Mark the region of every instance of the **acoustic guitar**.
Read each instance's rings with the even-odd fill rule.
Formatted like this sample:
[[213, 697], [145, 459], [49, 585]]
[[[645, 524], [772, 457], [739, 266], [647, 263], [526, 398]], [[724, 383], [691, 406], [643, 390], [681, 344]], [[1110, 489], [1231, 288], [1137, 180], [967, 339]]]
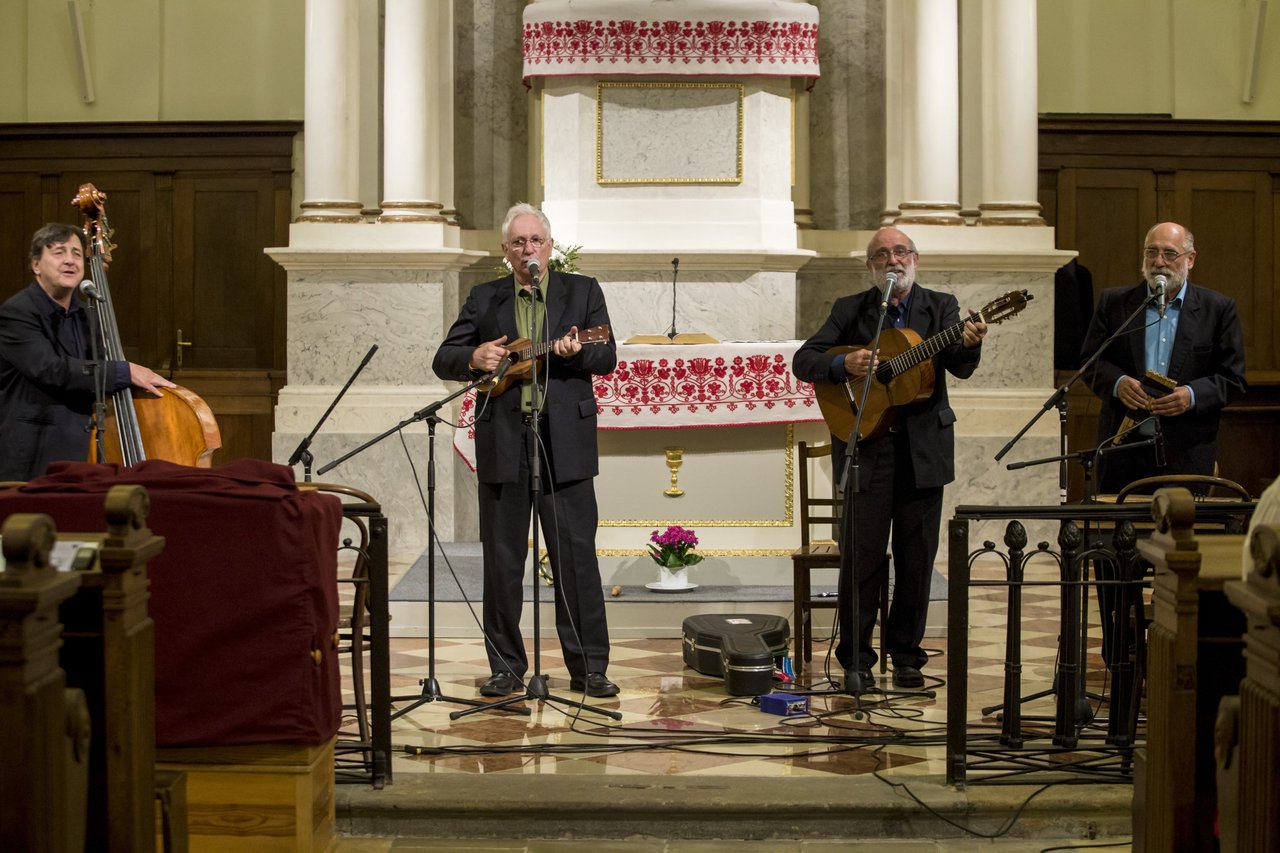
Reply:
[[[529, 373], [535, 363], [553, 348], [555, 340], [534, 343], [524, 337], [505, 345], [510, 354], [518, 358], [500, 379], [480, 384], [477, 389], [493, 397], [500, 396], [513, 384]], [[609, 341], [610, 327], [607, 323], [602, 325], [579, 331], [576, 339], [583, 345], [605, 343]]]
[[[972, 320], [994, 326], [1021, 312], [1033, 296], [1023, 289], [1004, 294], [964, 320], [922, 341], [918, 333], [908, 328], [883, 330], [879, 342], [879, 358], [859, 429], [859, 440], [877, 437], [887, 432], [893, 424], [897, 408], [927, 397], [932, 393], [935, 379], [933, 357], [943, 350], [961, 341], [965, 322]], [[847, 442], [852, 433], [866, 378], [847, 377], [845, 382], [835, 384], [824, 382], [815, 383], [815, 394], [821, 411], [831, 433]], [[827, 353], [832, 356], [867, 348], [868, 345], [834, 347]]]

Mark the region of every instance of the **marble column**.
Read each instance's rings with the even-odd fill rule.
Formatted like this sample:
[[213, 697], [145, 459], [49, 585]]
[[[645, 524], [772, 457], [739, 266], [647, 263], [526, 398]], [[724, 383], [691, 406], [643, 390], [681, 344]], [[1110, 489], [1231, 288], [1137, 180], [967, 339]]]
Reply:
[[895, 221], [900, 224], [961, 225], [959, 197], [959, 45], [958, 9], [956, 0], [903, 0], [901, 12], [904, 41], [904, 76], [901, 97], [903, 162], [900, 214]]
[[428, 112], [436, 151], [430, 162], [433, 171], [431, 186], [435, 188], [435, 196], [442, 204], [441, 215], [452, 224], [457, 224], [457, 212], [454, 199], [454, 90], [455, 80], [454, 19], [452, 3], [429, 4], [428, 16], [429, 51], [432, 57], [435, 77], [435, 90], [428, 93]]
[[305, 86], [304, 97], [305, 128], [304, 141], [305, 167], [301, 221], [328, 222], [361, 222], [357, 188], [359, 168], [358, 126], [356, 120], [359, 102], [356, 62], [357, 12], [354, 0], [306, 0]]
[[1044, 225], [1037, 199], [1037, 165], [1038, 143], [1036, 6], [1023, 0], [984, 0], [982, 10], [982, 197], [978, 225]]
[[439, 171], [434, 162], [439, 154], [439, 143], [428, 114], [428, 102], [437, 99], [440, 86], [437, 56], [427, 48], [431, 39], [429, 23], [435, 4], [424, 4], [415, 0], [385, 0], [384, 49], [383, 181], [382, 222], [445, 221], [439, 212], [444, 205], [429, 199], [434, 188], [429, 186], [429, 175]]

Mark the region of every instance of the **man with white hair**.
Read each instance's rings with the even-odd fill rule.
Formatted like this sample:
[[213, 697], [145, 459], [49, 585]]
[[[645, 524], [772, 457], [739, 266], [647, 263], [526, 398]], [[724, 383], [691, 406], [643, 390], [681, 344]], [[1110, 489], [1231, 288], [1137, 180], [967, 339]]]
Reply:
[[[483, 548], [483, 618], [491, 675], [480, 689], [481, 695], [495, 697], [522, 692], [528, 664], [520, 627], [532, 500], [531, 455], [536, 444], [542, 472], [538, 480], [538, 514], [555, 581], [556, 623], [571, 690], [595, 697], [615, 696], [620, 690], [606, 675], [610, 649], [595, 542], [598, 514], [593, 478], [598, 474], [597, 410], [592, 377], [611, 373], [616, 365], [616, 343], [608, 327], [609, 317], [602, 290], [595, 278], [548, 270], [553, 245], [550, 224], [542, 211], [521, 202], [509, 210], [502, 227], [504, 256], [513, 273], [473, 287], [458, 317], [437, 350], [432, 368], [441, 379], [470, 381], [495, 371], [520, 353], [507, 347], [520, 340], [537, 343], [545, 355], [535, 361], [525, 358], [508, 368], [515, 385], [479, 398], [475, 426], [480, 531]], [[536, 431], [533, 380], [537, 381]]]

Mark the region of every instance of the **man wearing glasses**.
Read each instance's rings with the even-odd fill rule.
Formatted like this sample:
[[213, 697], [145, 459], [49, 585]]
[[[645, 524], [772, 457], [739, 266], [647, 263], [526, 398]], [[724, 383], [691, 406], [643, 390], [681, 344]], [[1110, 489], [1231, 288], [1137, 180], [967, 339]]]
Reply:
[[1196, 258], [1193, 234], [1177, 223], [1168, 222], [1153, 226], [1145, 237], [1140, 273], [1144, 281], [1132, 286], [1103, 291], [1082, 347], [1082, 360], [1093, 354], [1109, 336], [1146, 303], [1128, 330], [1111, 343], [1085, 378], [1102, 403], [1098, 424], [1097, 444], [1110, 444], [1128, 418], [1136, 426], [1122, 442], [1153, 438], [1154, 444], [1102, 455], [1099, 464], [1099, 491], [1113, 494], [1134, 480], [1164, 474], [1213, 474], [1221, 409], [1245, 392], [1244, 348], [1236, 304], [1231, 298], [1191, 283], [1188, 277]]
[[[921, 646], [925, 630], [932, 575], [939, 542], [943, 487], [954, 479], [954, 412], [948, 404], [945, 373], [967, 379], [978, 367], [986, 325], [976, 320], [964, 323], [961, 341], [941, 350], [931, 359], [935, 375], [932, 393], [892, 412], [892, 425], [886, 433], [860, 441], [858, 491], [852, 506], [854, 524], [853, 575], [842, 567], [838, 585], [839, 640], [834, 654], [845, 671], [846, 689], [853, 693], [872, 687], [871, 669], [878, 657], [871, 643], [882, 586], [889, 581], [886, 555], [891, 539], [895, 582], [888, 622], [883, 628], [886, 651], [893, 663], [893, 684], [904, 689], [924, 686], [921, 669], [928, 659]], [[833, 347], [870, 346], [886, 292], [888, 305], [884, 328], [911, 329], [923, 340], [961, 323], [956, 297], [920, 286], [915, 282], [918, 256], [914, 242], [899, 229], [881, 228], [868, 243], [866, 261], [871, 287], [861, 293], [837, 299], [824, 325], [794, 355], [792, 371], [798, 378], [815, 383], [841, 383], [865, 376], [876, 368], [870, 350], [863, 348], [840, 354], [830, 353]], [[837, 480], [843, 467], [846, 443], [833, 434], [833, 455]], [[853, 581], [858, 583], [858, 613], [851, 613]], [[856, 658], [851, 638], [858, 637]]]
[[[515, 341], [533, 342], [544, 355], [531, 365], [528, 359], [508, 369], [517, 380], [510, 388], [479, 397], [475, 425], [480, 532], [483, 548], [483, 619], [491, 676], [480, 688], [481, 695], [495, 697], [522, 692], [528, 664], [520, 626], [532, 501], [530, 448], [536, 443], [541, 472], [538, 500], [539, 521], [555, 579], [555, 608], [557, 629], [572, 691], [595, 697], [616, 696], [619, 688], [606, 677], [610, 649], [595, 542], [598, 514], [593, 478], [598, 474], [597, 409], [592, 377], [614, 371], [617, 347], [608, 326], [609, 318], [602, 289], [595, 278], [547, 270], [553, 247], [548, 219], [533, 206], [519, 202], [508, 211], [502, 227], [504, 256], [514, 274], [475, 286], [437, 351], [432, 369], [441, 379], [471, 381], [510, 365]], [[584, 346], [580, 334], [594, 331], [596, 345]]]

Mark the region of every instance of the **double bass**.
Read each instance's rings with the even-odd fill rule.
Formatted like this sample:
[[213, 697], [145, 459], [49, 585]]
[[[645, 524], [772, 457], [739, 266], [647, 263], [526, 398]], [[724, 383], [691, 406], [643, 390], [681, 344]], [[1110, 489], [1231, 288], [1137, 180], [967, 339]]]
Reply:
[[[222, 445], [220, 432], [212, 411], [205, 401], [187, 388], [162, 388], [160, 397], [142, 396], [135, 398], [130, 387], [111, 394], [113, 416], [107, 419], [103, 431], [104, 462], [132, 465], [149, 458], [198, 467], [211, 467], [213, 452]], [[87, 307], [96, 313], [103, 344], [104, 361], [126, 361], [106, 273], [114, 246], [105, 208], [106, 195], [91, 184], [83, 184], [72, 202], [84, 215], [84, 231], [89, 244], [88, 270], [100, 297]], [[90, 461], [95, 461], [96, 435], [90, 449]]]

